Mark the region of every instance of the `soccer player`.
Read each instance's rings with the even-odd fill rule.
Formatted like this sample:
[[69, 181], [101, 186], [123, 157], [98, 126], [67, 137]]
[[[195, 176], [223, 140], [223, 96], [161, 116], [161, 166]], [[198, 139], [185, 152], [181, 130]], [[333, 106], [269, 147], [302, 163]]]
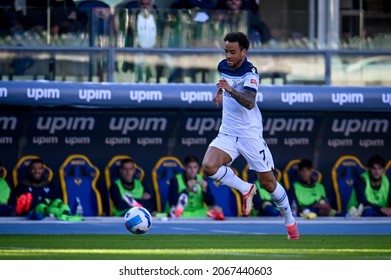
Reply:
[[299, 233], [296, 222], [291, 210], [285, 189], [276, 181], [273, 171], [274, 163], [272, 155], [263, 138], [262, 115], [256, 103], [259, 77], [257, 70], [247, 59], [247, 52], [249, 48], [249, 40], [246, 34], [239, 32], [231, 32], [224, 37], [226, 58], [217, 65], [221, 78], [217, 84], [218, 91], [213, 100], [216, 106], [222, 104], [222, 120], [218, 135], [209, 145], [203, 160], [203, 170], [209, 177], [241, 192], [243, 200], [243, 216], [249, 216], [253, 205], [252, 201], [257, 189], [255, 185], [244, 181], [234, 174], [233, 170], [228, 167], [239, 155], [243, 156], [249, 165], [250, 169], [255, 171], [259, 181], [271, 195], [273, 201], [280, 210], [284, 218], [289, 239], [299, 239]]
[[298, 165], [298, 176], [295, 182], [293, 182], [293, 190], [290, 195], [292, 200], [297, 201], [298, 205], [299, 214], [303, 217], [309, 219], [313, 219], [319, 216], [345, 216], [345, 213], [339, 213], [334, 208], [333, 210], [327, 198], [326, 189], [322, 182], [317, 182], [312, 176], [314, 169], [312, 161], [308, 159], [302, 159]]
[[27, 218], [35, 220], [40, 220], [48, 216], [55, 216], [58, 220], [69, 221], [79, 221], [83, 220], [83, 217], [79, 215], [72, 215], [69, 206], [63, 202], [60, 191], [45, 175], [45, 164], [41, 158], [31, 160], [29, 167], [29, 175], [28, 179], [18, 184], [16, 188], [17, 201], [16, 206], [16, 213], [22, 216], [27, 214]]
[[123, 159], [120, 164], [120, 178], [115, 181], [110, 187], [109, 191], [111, 199], [113, 203], [113, 216], [121, 216], [125, 214], [130, 208], [138, 206], [142, 206], [152, 212], [152, 197], [148, 190], [145, 187], [142, 182], [134, 177], [136, 169], [136, 163], [131, 159]]
[[190, 155], [185, 157], [184, 164], [185, 162], [185, 168], [184, 172], [176, 174], [174, 178], [170, 182], [169, 194], [170, 212], [170, 217], [209, 217], [218, 220], [225, 220], [222, 208], [216, 205], [215, 204], [215, 200], [208, 183], [200, 173], [200, 166], [198, 158], [195, 156]]
[[391, 181], [385, 173], [386, 161], [381, 155], [374, 155], [369, 158], [367, 165], [367, 171], [362, 174], [360, 179], [355, 184], [355, 188], [357, 196], [358, 202], [364, 206], [362, 216], [372, 217], [375, 216], [386, 216], [391, 217]]

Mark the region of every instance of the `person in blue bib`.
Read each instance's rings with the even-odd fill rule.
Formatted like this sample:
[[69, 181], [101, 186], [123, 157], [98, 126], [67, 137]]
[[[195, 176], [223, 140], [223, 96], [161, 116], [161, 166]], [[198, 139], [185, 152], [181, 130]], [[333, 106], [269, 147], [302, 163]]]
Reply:
[[209, 217], [218, 220], [224, 220], [223, 211], [221, 207], [215, 205], [215, 200], [208, 183], [199, 172], [200, 168], [199, 160], [196, 156], [190, 155], [184, 159], [185, 168], [184, 172], [176, 174], [170, 182], [169, 195], [169, 202], [171, 207], [170, 214], [171, 217], [181, 217], [194, 218]]
[[354, 185], [358, 201], [359, 204], [363, 204], [364, 208], [363, 209], [362, 216], [386, 216], [391, 217], [391, 203], [390, 178], [385, 173], [385, 167], [386, 163], [384, 158], [379, 155], [373, 155], [368, 160], [367, 167], [367, 171], [361, 174], [360, 179]]

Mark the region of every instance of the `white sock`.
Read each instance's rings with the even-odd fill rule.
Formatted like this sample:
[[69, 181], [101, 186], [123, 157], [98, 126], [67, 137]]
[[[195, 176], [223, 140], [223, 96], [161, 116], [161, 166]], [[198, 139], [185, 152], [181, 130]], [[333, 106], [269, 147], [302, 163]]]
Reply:
[[250, 190], [251, 184], [242, 180], [237, 176], [235, 175], [234, 171], [230, 168], [224, 165], [222, 165], [214, 175], [208, 176], [211, 178], [215, 180], [220, 182], [222, 184], [232, 188], [236, 189], [243, 194], [245, 194]]
[[280, 210], [282, 213], [285, 221], [285, 225], [290, 225], [295, 223], [295, 219], [292, 213], [289, 203], [288, 197], [286, 192], [284, 188], [277, 182], [277, 186], [275, 190], [271, 194], [272, 199], [273, 201]]

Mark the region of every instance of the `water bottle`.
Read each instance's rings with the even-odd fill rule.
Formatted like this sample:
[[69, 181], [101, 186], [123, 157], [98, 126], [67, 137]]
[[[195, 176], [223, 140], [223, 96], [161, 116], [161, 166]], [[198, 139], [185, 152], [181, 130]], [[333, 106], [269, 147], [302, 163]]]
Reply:
[[298, 214], [298, 206], [296, 200], [293, 200], [291, 204], [291, 208], [293, 216], [295, 216], [295, 218]]
[[76, 197], [77, 206], [76, 207], [76, 215], [81, 216], [83, 216], [83, 208], [80, 201], [79, 197]]

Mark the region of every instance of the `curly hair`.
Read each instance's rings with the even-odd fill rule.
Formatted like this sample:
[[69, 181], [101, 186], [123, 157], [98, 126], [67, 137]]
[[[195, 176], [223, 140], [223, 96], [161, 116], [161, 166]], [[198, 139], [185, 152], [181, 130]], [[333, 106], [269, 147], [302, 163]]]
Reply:
[[224, 42], [238, 42], [241, 50], [244, 49], [248, 50], [250, 45], [250, 43], [249, 39], [247, 35], [241, 32], [232, 32], [227, 34], [226, 34], [224, 38]]

